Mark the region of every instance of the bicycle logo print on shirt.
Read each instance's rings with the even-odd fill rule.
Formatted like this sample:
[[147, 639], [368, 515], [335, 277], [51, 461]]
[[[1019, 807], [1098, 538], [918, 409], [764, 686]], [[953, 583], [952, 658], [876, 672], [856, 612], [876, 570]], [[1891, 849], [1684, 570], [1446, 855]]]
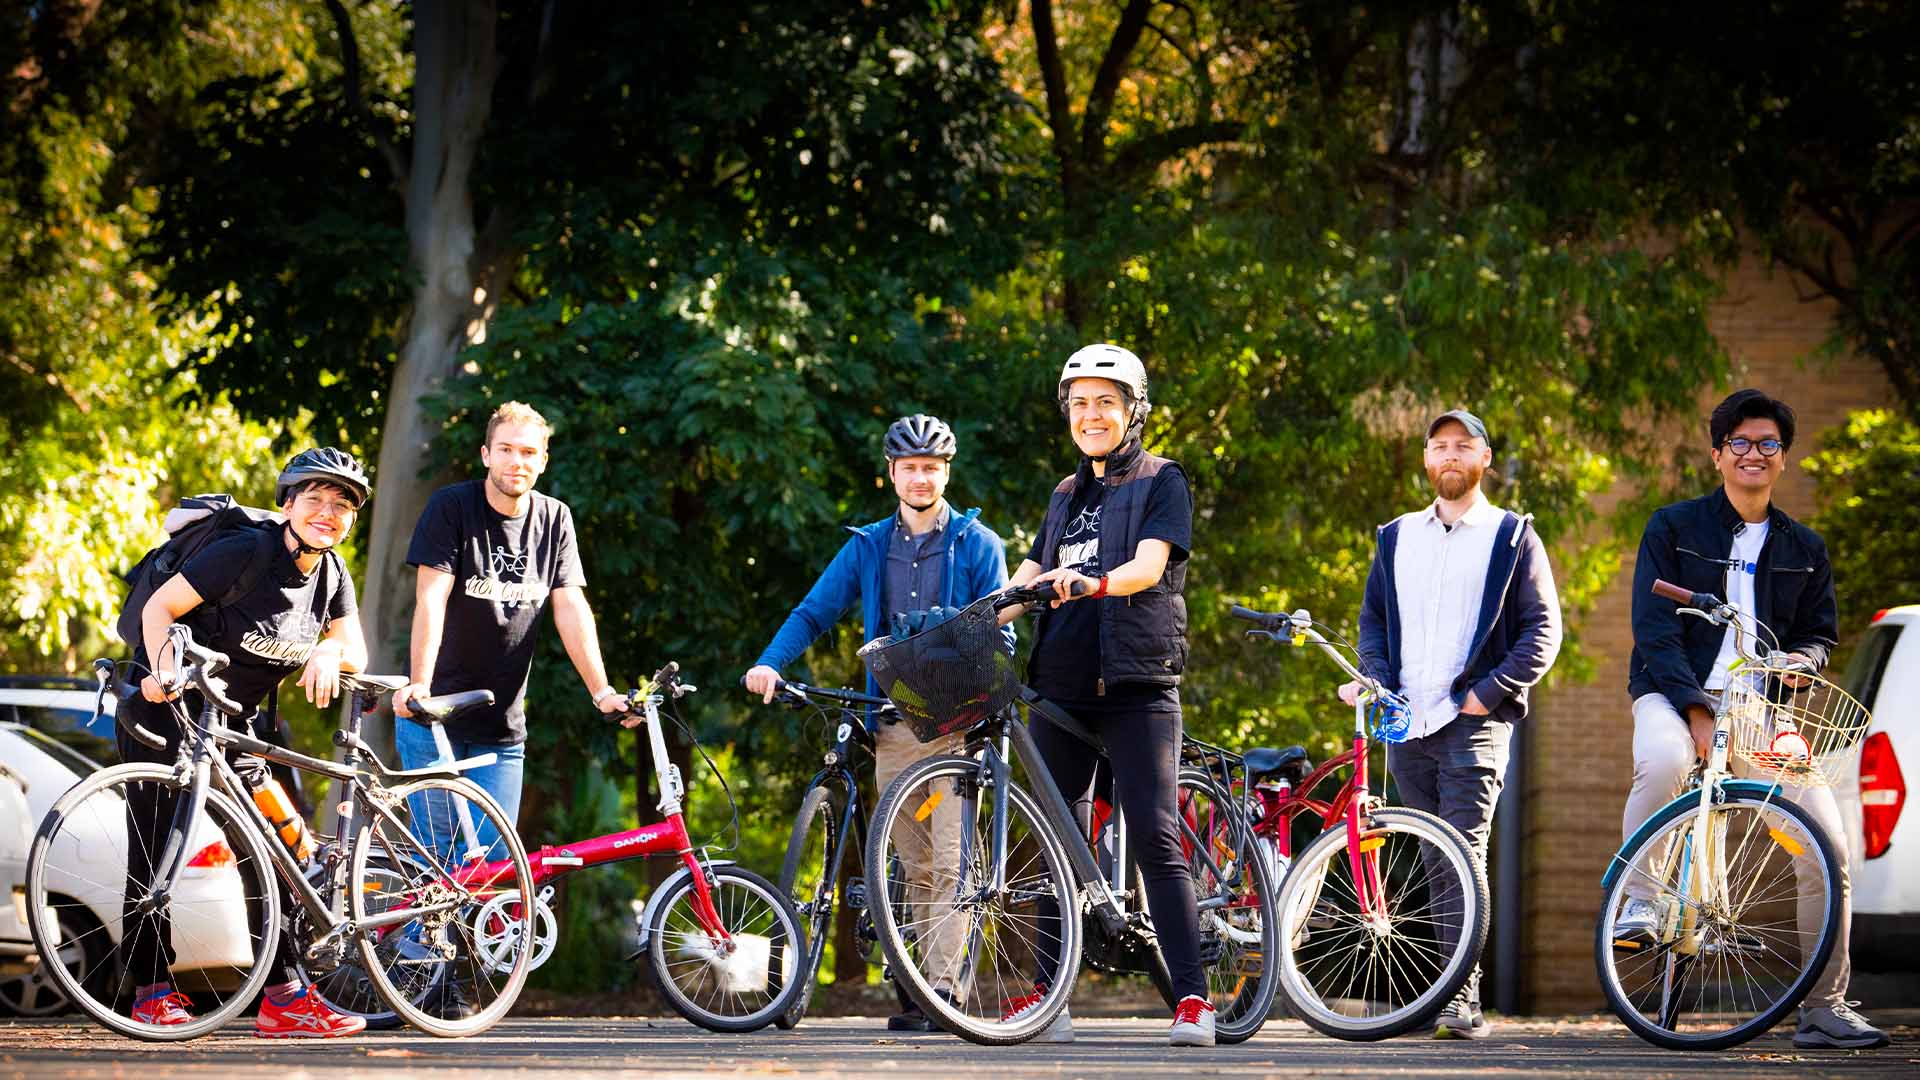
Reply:
[[1082, 510], [1067, 524], [1057, 549], [1056, 566], [1074, 569], [1085, 574], [1097, 574], [1099, 570], [1099, 543], [1103, 504]]
[[295, 610], [282, 613], [246, 632], [241, 638], [240, 648], [247, 653], [272, 663], [297, 666], [305, 663], [321, 637], [322, 629], [320, 622], [307, 610]]
[[528, 557], [524, 551], [517, 553], [504, 546], [493, 546], [489, 552], [487, 576], [468, 577], [464, 585], [466, 595], [478, 599], [498, 602], [510, 607], [543, 601], [549, 591], [544, 583], [509, 579], [524, 579], [527, 567]]

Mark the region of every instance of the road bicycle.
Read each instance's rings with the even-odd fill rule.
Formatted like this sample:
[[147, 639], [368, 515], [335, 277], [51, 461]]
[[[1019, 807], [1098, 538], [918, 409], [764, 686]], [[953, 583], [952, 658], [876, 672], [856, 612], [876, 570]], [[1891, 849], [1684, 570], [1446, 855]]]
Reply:
[[[783, 891], [760, 875], [722, 859], [714, 859], [692, 841], [684, 817], [685, 781], [668, 754], [662, 724], [663, 706], [698, 690], [680, 678], [678, 663], [669, 663], [628, 694], [629, 705], [642, 714], [658, 788], [660, 821], [638, 828], [557, 845], [544, 844], [530, 855], [532, 902], [505, 896], [478, 914], [475, 946], [483, 963], [502, 968], [525, 959], [531, 971], [551, 959], [560, 935], [559, 919], [552, 905], [555, 879], [586, 868], [653, 856], [676, 858], [683, 864], [652, 893], [638, 919], [639, 947], [633, 959], [643, 956], [669, 1004], [685, 1019], [715, 1032], [756, 1031], [786, 1014], [801, 989], [799, 973], [805, 940], [799, 917]], [[481, 847], [477, 826], [458, 804], [435, 814], [438, 831], [455, 831], [470, 851]], [[450, 742], [439, 720], [427, 717], [442, 756], [451, 757]], [[668, 713], [696, 747], [690, 728]]]
[[[63, 992], [98, 1022], [121, 1034], [160, 1042], [190, 1039], [218, 1030], [253, 1002], [274, 972], [282, 933], [295, 933], [296, 954], [306, 963], [329, 969], [356, 957], [376, 995], [405, 1021], [434, 1035], [461, 1036], [484, 1031], [508, 1013], [531, 967], [524, 956], [502, 965], [480, 965], [483, 912], [509, 905], [530, 887], [531, 869], [511, 821], [485, 791], [458, 775], [457, 768], [487, 763], [488, 756], [447, 767], [394, 772], [351, 730], [334, 733], [347, 759], [336, 763], [296, 753], [229, 728], [228, 719], [246, 711], [228, 697], [220, 673], [230, 664], [227, 655], [197, 646], [187, 628], [176, 623], [167, 634], [183, 664], [178, 683], [202, 699], [195, 718], [183, 698], [172, 706], [181, 731], [174, 765], [124, 764], [89, 775], [58, 799], [38, 829], [29, 855], [26, 887], [29, 921], [38, 947], [48, 949], [51, 929], [73, 919], [110, 944], [105, 961], [84, 973], [48, 966]], [[347, 789], [339, 805], [348, 847], [315, 881], [225, 754], [228, 749], [330, 778]], [[157, 935], [168, 925], [172, 945], [192, 944], [198, 967], [168, 972], [173, 986], [193, 998], [195, 1018], [182, 1024], [152, 1024], [133, 1017], [129, 957], [136, 935]], [[494, 828], [508, 857], [488, 862], [478, 852], [429, 843], [414, 826], [415, 806], [430, 796], [467, 805]], [[449, 1019], [423, 1007], [427, 986], [457, 979], [472, 1007], [470, 1014]], [[341, 675], [349, 692], [388, 692], [406, 683], [400, 677]], [[157, 845], [136, 824], [129, 803], [169, 815]], [[132, 737], [159, 751], [169, 745], [120, 708], [115, 716]], [[96, 714], [112, 684], [125, 696], [139, 692], [102, 659]], [[124, 897], [121, 918], [96, 919], [81, 897]], [[282, 926], [282, 885], [293, 901], [294, 929]], [[126, 849], [99, 841], [114, 834], [127, 837]], [[397, 956], [395, 943], [411, 942], [413, 955]]]
[[[1836, 943], [1846, 852], [1803, 803], [1832, 797], [1820, 789], [1851, 780], [1870, 716], [1845, 690], [1813, 673], [1797, 658], [1781, 652], [1771, 632], [1748, 613], [1714, 595], [1655, 581], [1651, 591], [1680, 605], [1678, 613], [1731, 628], [1738, 651], [1716, 709], [1710, 754], [1689, 788], [1644, 822], [1614, 855], [1605, 873], [1595, 952], [1599, 978], [1611, 1007], [1631, 1030], [1653, 1044], [1670, 1049], [1716, 1050], [1736, 1046], [1772, 1028], [1803, 1000], [1827, 964]], [[1650, 918], [1625, 919], [1627, 906], [1637, 901], [1649, 906]]]
[[792, 900], [807, 935], [798, 976], [801, 985], [788, 1009], [775, 1022], [786, 1030], [801, 1022], [814, 991], [827, 940], [832, 936], [837, 897], [844, 896], [849, 914], [856, 919], [856, 939], [872, 940], [872, 923], [864, 913], [868, 903], [867, 880], [856, 871], [850, 879], [845, 874], [849, 851], [857, 861], [866, 844], [867, 820], [852, 759], [856, 747], [873, 757], [874, 739], [861, 712], [874, 709], [882, 722], [894, 722], [893, 706], [885, 699], [849, 690], [816, 687], [793, 681], [776, 681], [776, 697], [796, 709], [810, 708], [827, 721], [833, 732], [819, 771], [810, 779], [793, 824], [778, 884], [781, 892]]
[[[1483, 866], [1464, 836], [1440, 817], [1410, 808], [1388, 806], [1368, 789], [1369, 740], [1395, 744], [1408, 736], [1411, 717], [1404, 699], [1360, 672], [1342, 651], [1355, 652], [1349, 643], [1330, 641], [1308, 612], [1270, 613], [1233, 605], [1231, 615], [1257, 625], [1248, 636], [1319, 649], [1361, 686], [1350, 748], [1315, 768], [1301, 746], [1250, 749], [1242, 757], [1252, 786], [1254, 830], [1283, 878], [1276, 905], [1279, 923], [1279, 990], [1295, 1015], [1323, 1034], [1356, 1042], [1385, 1039], [1428, 1025], [1467, 981], [1484, 945], [1489, 923], [1489, 894]], [[1305, 813], [1318, 816], [1322, 831], [1296, 854], [1292, 845], [1293, 821]], [[1329, 802], [1311, 794], [1325, 781], [1349, 766], [1352, 772]]]
[[[861, 649], [862, 658], [903, 719], [924, 743], [964, 731], [964, 752], [927, 758], [900, 773], [876, 803], [864, 861], [867, 880], [877, 880], [876, 868], [901, 865], [900, 901], [868, 905], [890, 969], [914, 1002], [942, 1028], [979, 1044], [1021, 1043], [1046, 1030], [1068, 1002], [1083, 959], [1105, 971], [1148, 974], [1172, 1006], [1170, 981], [1148, 910], [1121, 814], [1092, 831], [1054, 782], [1021, 715], [1038, 714], [1101, 754], [1100, 740], [1061, 709], [1020, 684], [998, 628], [998, 610], [1056, 599], [1051, 587], [1009, 587], [902, 641], [878, 640]], [[1275, 986], [1265, 959], [1274, 952], [1273, 882], [1245, 827], [1228, 824], [1203, 838], [1184, 814], [1179, 822], [1194, 879], [1204, 965], [1220, 1043], [1242, 1041], [1258, 1031], [1270, 1009]], [[1189, 804], [1202, 796], [1211, 821], [1231, 823], [1239, 807], [1200, 770], [1186, 770], [1180, 779]], [[1035, 993], [1038, 998], [1010, 1017], [1006, 1005]], [[1043, 959], [1057, 977], [1036, 987]], [[1016, 760], [1026, 772], [1027, 787], [1012, 776]], [[958, 835], [941, 847], [942, 829]]]

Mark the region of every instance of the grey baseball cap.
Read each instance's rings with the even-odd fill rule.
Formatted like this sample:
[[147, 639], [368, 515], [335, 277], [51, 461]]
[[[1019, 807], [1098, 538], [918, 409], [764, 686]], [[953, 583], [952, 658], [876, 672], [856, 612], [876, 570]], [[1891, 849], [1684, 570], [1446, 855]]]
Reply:
[[1464, 409], [1455, 409], [1444, 413], [1434, 419], [1427, 428], [1427, 438], [1431, 438], [1439, 426], [1449, 420], [1459, 422], [1470, 435], [1485, 440], [1490, 440], [1484, 423], [1475, 415]]

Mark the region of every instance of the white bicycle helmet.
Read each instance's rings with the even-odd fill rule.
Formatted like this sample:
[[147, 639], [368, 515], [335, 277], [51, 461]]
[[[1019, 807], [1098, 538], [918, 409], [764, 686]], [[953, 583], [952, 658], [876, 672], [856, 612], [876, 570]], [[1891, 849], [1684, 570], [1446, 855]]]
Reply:
[[1058, 400], [1064, 415], [1066, 411], [1067, 389], [1073, 380], [1084, 378], [1102, 378], [1116, 383], [1131, 397], [1133, 409], [1132, 423], [1140, 423], [1150, 411], [1147, 377], [1143, 362], [1133, 352], [1115, 345], [1103, 343], [1085, 346], [1074, 352], [1065, 362], [1057, 387]]

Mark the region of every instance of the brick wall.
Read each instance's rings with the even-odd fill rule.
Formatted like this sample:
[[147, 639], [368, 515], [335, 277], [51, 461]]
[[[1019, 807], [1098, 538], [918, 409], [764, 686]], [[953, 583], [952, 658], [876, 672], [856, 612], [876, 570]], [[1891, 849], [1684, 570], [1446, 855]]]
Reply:
[[[1521, 936], [1521, 1003], [1534, 1012], [1589, 1011], [1606, 1007], [1594, 972], [1593, 945], [1601, 873], [1620, 841], [1621, 815], [1632, 769], [1630, 703], [1625, 690], [1627, 658], [1632, 645], [1629, 609], [1632, 553], [1593, 610], [1578, 622], [1584, 649], [1596, 662], [1596, 678], [1587, 685], [1559, 685], [1543, 695], [1530, 725], [1524, 788], [1523, 922]], [[1729, 276], [1727, 294], [1711, 314], [1712, 329], [1734, 359], [1734, 387], [1754, 385], [1792, 404], [1798, 414], [1798, 440], [1776, 493], [1776, 503], [1801, 520], [1814, 510], [1812, 479], [1796, 463], [1818, 446], [1818, 435], [1843, 420], [1850, 410], [1887, 403], [1891, 391], [1877, 364], [1856, 358], [1801, 364], [1829, 334], [1831, 307], [1798, 302], [1789, 279], [1750, 261]], [[1705, 459], [1705, 417], [1726, 390], [1703, 389], [1698, 417], [1672, 434], [1676, 445], [1699, 446]]]

